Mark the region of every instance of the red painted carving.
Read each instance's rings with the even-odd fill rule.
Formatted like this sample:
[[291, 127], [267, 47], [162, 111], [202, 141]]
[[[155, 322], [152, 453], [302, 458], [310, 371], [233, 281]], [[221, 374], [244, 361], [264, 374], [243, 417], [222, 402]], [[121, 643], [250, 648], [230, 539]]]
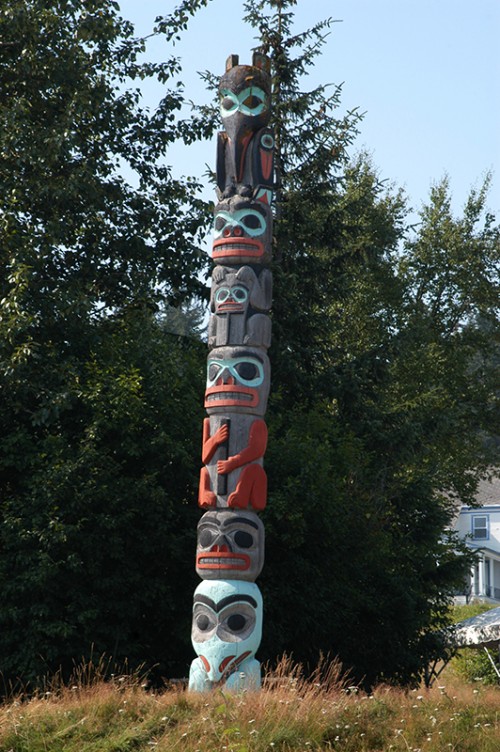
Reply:
[[[259, 511], [265, 508], [267, 497], [267, 477], [262, 465], [255, 462], [262, 458], [266, 450], [268, 433], [266, 423], [261, 419], [256, 419], [252, 422], [249, 432], [247, 445], [239, 452], [223, 460], [218, 460], [216, 466], [218, 475], [227, 475], [234, 472], [239, 471], [235, 489], [227, 496], [227, 507], [244, 509], [250, 506]], [[211, 437], [210, 432], [210, 418], [205, 418], [203, 428], [203, 440], [202, 459], [206, 466], [210, 462], [218, 448], [230, 440], [230, 426], [224, 425], [220, 426]], [[202, 467], [200, 479], [198, 503], [201, 508], [208, 508], [217, 506], [217, 496], [212, 488], [208, 467]]]
[[236, 489], [228, 496], [228, 507], [244, 509], [251, 505], [256, 511], [260, 511], [265, 508], [267, 500], [267, 476], [262, 466], [258, 464], [250, 464], [242, 470]]

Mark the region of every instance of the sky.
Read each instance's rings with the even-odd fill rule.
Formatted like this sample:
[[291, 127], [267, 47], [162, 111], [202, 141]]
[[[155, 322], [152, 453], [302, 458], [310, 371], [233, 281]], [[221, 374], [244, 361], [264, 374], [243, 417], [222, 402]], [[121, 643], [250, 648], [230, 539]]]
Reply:
[[[328, 18], [337, 20], [306, 83], [307, 88], [321, 83], [344, 84], [339, 116], [356, 107], [365, 114], [354, 149], [369, 151], [381, 178], [405, 190], [415, 212], [427, 200], [432, 185], [447, 174], [450, 180], [454, 211], [459, 214], [472, 187], [479, 187], [486, 173], [494, 173], [487, 207], [500, 218], [500, 5], [499, 0], [319, 0], [299, 0], [294, 8], [296, 32], [304, 31], [316, 22]], [[195, 102], [209, 101], [197, 72], [207, 70], [222, 76], [228, 54], [239, 54], [241, 64], [251, 64], [251, 51], [256, 45], [254, 30], [243, 22], [243, 0], [213, 0], [192, 19], [182, 41], [173, 50], [156, 38], [148, 51], [148, 59], [165, 60], [172, 52], [181, 58], [187, 95]], [[122, 15], [134, 23], [138, 35], [148, 34], [156, 17], [170, 14], [178, 4], [177, 0], [119, 0]], [[213, 170], [215, 163], [215, 138], [212, 143], [176, 148], [170, 156], [177, 174], [202, 175], [207, 163]], [[161, 96], [161, 88], [148, 85], [144, 89], [144, 102], [153, 107]]]

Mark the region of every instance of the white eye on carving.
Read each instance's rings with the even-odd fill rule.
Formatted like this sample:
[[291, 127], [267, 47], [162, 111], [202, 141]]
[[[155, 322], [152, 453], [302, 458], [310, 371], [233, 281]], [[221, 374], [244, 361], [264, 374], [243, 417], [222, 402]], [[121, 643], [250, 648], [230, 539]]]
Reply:
[[234, 378], [236, 384], [240, 384], [249, 387], [258, 387], [264, 382], [264, 369], [262, 363], [255, 358], [249, 357], [241, 357], [232, 359], [220, 359], [212, 358], [207, 361], [207, 387], [213, 386], [216, 382], [224, 373], [229, 374]]
[[205, 642], [212, 636], [217, 626], [217, 616], [208, 606], [199, 603], [195, 605], [193, 613], [192, 630], [192, 639], [196, 642]]
[[231, 550], [242, 549], [247, 550], [255, 548], [258, 542], [257, 532], [249, 526], [247, 530], [244, 521], [233, 525], [225, 526], [223, 532], [219, 528], [205, 522], [199, 526], [198, 531], [197, 543], [201, 548], [208, 549], [215, 545], [220, 545], [220, 541], [231, 545]]
[[239, 105], [239, 101], [237, 97], [232, 92], [228, 92], [221, 101], [221, 110], [223, 117], [231, 115], [235, 113], [238, 109]]
[[256, 618], [255, 611], [250, 604], [244, 603], [236, 603], [223, 610], [219, 615], [219, 625], [217, 629], [217, 636], [222, 640], [226, 642], [238, 642], [247, 638], [255, 628]]
[[240, 222], [244, 227], [247, 233], [252, 236], [258, 235], [264, 232], [266, 225], [264, 218], [258, 213], [250, 210], [241, 216]]
[[218, 528], [203, 527], [199, 529], [198, 534], [198, 543], [200, 547], [207, 549], [212, 546], [220, 535]]

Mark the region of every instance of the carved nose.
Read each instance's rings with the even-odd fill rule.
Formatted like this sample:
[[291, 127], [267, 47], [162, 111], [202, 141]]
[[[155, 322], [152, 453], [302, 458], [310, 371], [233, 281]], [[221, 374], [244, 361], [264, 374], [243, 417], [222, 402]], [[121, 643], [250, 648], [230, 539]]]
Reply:
[[229, 548], [227, 545], [223, 544], [221, 545], [215, 545], [211, 548], [211, 552], [216, 553], [218, 553], [229, 552]]
[[221, 386], [225, 384], [229, 385], [233, 385], [235, 384], [235, 380], [233, 376], [228, 372], [230, 371], [225, 371], [217, 378], [215, 386]]
[[232, 236], [239, 237], [243, 234], [243, 231], [241, 227], [237, 226], [233, 226], [231, 227], [226, 227], [222, 232], [223, 237], [227, 238]]

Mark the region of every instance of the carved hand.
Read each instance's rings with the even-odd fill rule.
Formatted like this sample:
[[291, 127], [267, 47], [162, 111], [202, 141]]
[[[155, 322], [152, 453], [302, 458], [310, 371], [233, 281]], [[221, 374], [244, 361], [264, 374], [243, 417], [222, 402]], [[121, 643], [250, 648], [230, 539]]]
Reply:
[[218, 428], [213, 437], [214, 441], [219, 445], [224, 443], [228, 440], [229, 436], [229, 424], [223, 424]]
[[217, 470], [218, 474], [226, 474], [230, 472], [238, 466], [231, 462], [231, 458], [227, 460], [219, 460], [217, 463]]

